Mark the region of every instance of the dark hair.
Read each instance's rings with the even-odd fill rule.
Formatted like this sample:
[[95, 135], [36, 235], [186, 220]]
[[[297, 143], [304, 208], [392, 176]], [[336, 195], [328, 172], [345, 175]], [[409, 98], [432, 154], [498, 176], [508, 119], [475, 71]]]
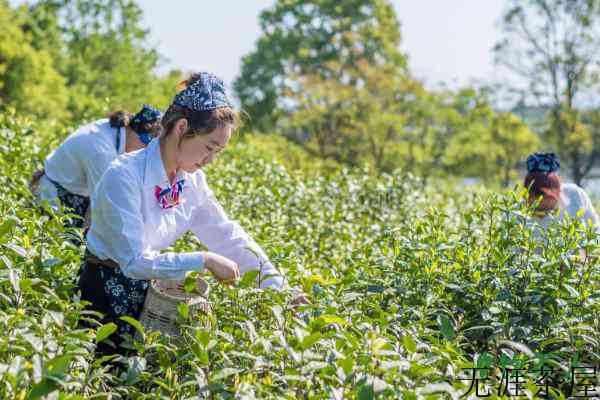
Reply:
[[553, 172], [549, 173], [540, 171], [532, 171], [527, 174], [524, 180], [525, 187], [529, 189], [529, 196], [536, 199], [547, 194], [549, 192], [558, 198], [561, 187], [561, 182], [559, 176]]
[[125, 127], [129, 126], [129, 122], [132, 118], [132, 114], [126, 111], [116, 111], [112, 112], [108, 115], [110, 126], [113, 128], [118, 128]]
[[126, 111], [116, 111], [109, 114], [109, 122], [111, 127], [114, 128], [128, 127], [132, 129], [135, 133], [141, 134], [147, 132], [156, 131], [156, 129], [160, 129], [160, 125], [145, 123], [137, 123], [131, 120], [135, 120], [134, 115]]
[[158, 121], [157, 120], [153, 123], [147, 123], [149, 122], [144, 123], [139, 121], [136, 121], [136, 118], [132, 118], [134, 119], [129, 121], [131, 121], [128, 126], [133, 130], [138, 133], [142, 133], [152, 131], [154, 127], [158, 126], [156, 125]]
[[[162, 118], [161, 122], [166, 136], [170, 133], [179, 119], [186, 119], [188, 122], [188, 130], [183, 137], [192, 137], [210, 133], [219, 127], [229, 125], [236, 129], [239, 123], [239, 115], [232, 107], [222, 107], [208, 111], [197, 111], [182, 107], [172, 103]], [[196, 73], [191, 75], [188, 79], [181, 82], [177, 85], [177, 90], [182, 90], [200, 79], [200, 74]]]

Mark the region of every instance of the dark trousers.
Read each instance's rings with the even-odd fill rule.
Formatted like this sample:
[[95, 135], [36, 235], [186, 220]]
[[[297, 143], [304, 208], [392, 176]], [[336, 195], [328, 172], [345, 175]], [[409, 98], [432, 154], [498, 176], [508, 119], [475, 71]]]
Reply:
[[[81, 267], [78, 285], [81, 292], [81, 300], [91, 303], [85, 309], [102, 313], [101, 323], [106, 324], [112, 322], [116, 324], [118, 329], [105, 341], [98, 343], [97, 352], [102, 355], [120, 354], [125, 355], [128, 351], [120, 346], [124, 340], [122, 335], [127, 334], [134, 336], [136, 331], [131, 325], [119, 318], [126, 315], [138, 319], [141, 313], [149, 281], [132, 279], [125, 276], [119, 268], [88, 264], [84, 262]], [[88, 321], [82, 321], [83, 326], [92, 327]], [[108, 343], [109, 339], [114, 345]]]

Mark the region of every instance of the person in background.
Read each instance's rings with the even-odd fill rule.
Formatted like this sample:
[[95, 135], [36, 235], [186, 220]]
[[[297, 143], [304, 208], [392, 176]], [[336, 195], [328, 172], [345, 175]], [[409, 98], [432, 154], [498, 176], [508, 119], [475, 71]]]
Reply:
[[121, 154], [144, 148], [152, 139], [160, 134], [161, 130], [160, 122], [161, 112], [145, 104], [135, 116], [123, 111], [112, 112], [107, 119], [101, 119], [82, 126], [73, 133], [56, 149], [46, 158], [43, 170], [36, 172], [32, 179], [31, 188], [39, 203], [47, 199], [54, 208], [61, 204], [79, 217], [68, 219], [67, 227], [85, 228], [89, 223], [90, 197], [101, 177], [112, 161]]
[[[536, 205], [536, 216], [540, 222], [545, 223], [550, 222], [549, 215], [558, 208], [559, 212], [559, 218], [564, 218], [568, 215], [573, 218], [577, 218], [585, 225], [599, 226], [600, 221], [588, 195], [582, 188], [572, 183], [562, 183], [558, 173], [560, 166], [559, 158], [554, 153], [534, 153], [527, 158], [527, 174], [524, 180], [524, 185], [529, 191], [528, 201], [530, 205]], [[579, 218], [577, 214], [582, 209], [583, 213]]]
[[527, 174], [524, 179], [524, 185], [528, 190], [528, 204], [535, 209], [533, 220], [536, 228], [535, 235], [539, 239], [548, 229], [550, 224], [558, 222], [566, 218], [578, 219], [585, 227], [597, 229], [600, 225], [600, 220], [587, 193], [580, 187], [572, 183], [563, 183], [558, 174], [560, 163], [558, 157], [553, 153], [534, 153], [527, 158]]

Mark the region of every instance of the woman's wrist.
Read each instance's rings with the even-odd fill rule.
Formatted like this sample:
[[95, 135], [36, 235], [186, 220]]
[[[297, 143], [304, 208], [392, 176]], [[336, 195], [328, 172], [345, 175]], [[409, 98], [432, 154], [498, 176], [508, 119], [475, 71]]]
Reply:
[[206, 251], [201, 251], [203, 252], [200, 252], [202, 259], [202, 270], [212, 272], [210, 258], [210, 252]]

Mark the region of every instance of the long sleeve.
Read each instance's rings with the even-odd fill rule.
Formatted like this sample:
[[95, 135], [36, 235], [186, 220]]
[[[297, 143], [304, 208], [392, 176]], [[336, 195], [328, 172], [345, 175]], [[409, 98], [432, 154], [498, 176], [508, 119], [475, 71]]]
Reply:
[[584, 212], [583, 219], [586, 225], [591, 224], [596, 230], [600, 230], [600, 219], [597, 214], [589, 197], [583, 189], [579, 188], [578, 190], [582, 206], [584, 208]]
[[210, 189], [202, 178], [199, 183], [198, 206], [194, 211], [191, 229], [201, 242], [205, 244], [211, 251], [231, 259], [238, 264], [241, 274], [254, 270], [260, 270], [259, 280], [261, 288], [272, 287], [278, 289], [284, 288], [284, 279], [268, 259], [263, 251], [236, 222], [230, 220]]
[[100, 181], [103, 175], [117, 155], [115, 150], [111, 148], [101, 148], [96, 150], [94, 155], [83, 160], [86, 177], [88, 193], [92, 196], [96, 187]]
[[135, 182], [136, 177], [124, 168], [115, 168], [114, 164], [106, 172], [98, 185], [94, 194], [94, 206], [92, 212], [92, 223], [88, 236], [88, 246], [91, 252], [101, 259], [111, 259], [117, 262], [126, 276], [135, 279], [165, 279], [180, 280], [185, 278], [186, 271], [201, 271], [204, 266], [204, 258], [200, 252], [180, 253], [169, 252], [145, 251], [144, 245], [146, 232], [144, 221], [142, 215], [142, 185]]
[[[97, 185], [105, 172], [113, 161], [121, 154], [125, 151], [126, 143], [126, 137], [125, 128], [117, 128], [107, 127], [108, 132], [105, 132], [110, 140], [106, 140], [106, 135], [103, 141], [98, 140], [99, 132], [88, 136], [88, 143], [91, 136], [97, 140], [90, 142], [99, 147], [95, 150], [93, 156], [87, 157], [82, 160], [85, 165], [86, 177], [88, 189], [88, 193], [92, 196]], [[85, 149], [80, 149], [81, 153], [85, 155]], [[114, 145], [118, 144], [112, 141], [115, 140], [119, 143], [118, 148]], [[118, 134], [118, 139], [114, 138]]]

